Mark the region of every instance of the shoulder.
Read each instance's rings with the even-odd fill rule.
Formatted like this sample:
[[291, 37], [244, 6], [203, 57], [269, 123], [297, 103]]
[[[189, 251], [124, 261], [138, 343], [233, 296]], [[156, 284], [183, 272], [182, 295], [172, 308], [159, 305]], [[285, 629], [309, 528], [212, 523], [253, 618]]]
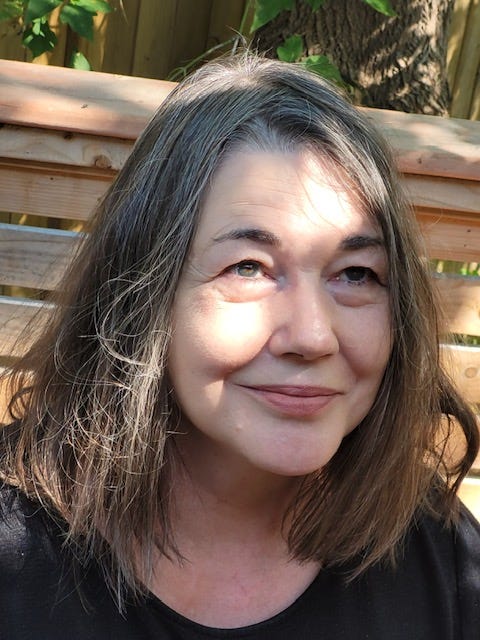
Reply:
[[462, 503], [457, 522], [449, 528], [442, 521], [429, 517], [423, 517], [418, 521], [410, 541], [415, 553], [419, 554], [425, 566], [429, 566], [432, 584], [437, 584], [438, 588], [450, 592], [452, 598], [456, 603], [463, 639], [476, 638], [480, 624], [480, 524]]
[[35, 558], [42, 558], [46, 562], [53, 557], [54, 542], [60, 543], [60, 529], [54, 530], [54, 526], [49, 526], [47, 515], [40, 505], [30, 500], [17, 489], [2, 483], [0, 487], [0, 563], [2, 576], [0, 584], [9, 575], [18, 575], [18, 571], [22, 570]]
[[63, 527], [60, 519], [55, 519], [38, 503], [29, 499], [14, 487], [0, 485], [0, 637], [22, 640], [34, 637], [55, 640], [65, 637], [68, 628], [69, 637], [86, 639], [111, 637], [106, 626], [120, 617], [97, 571], [79, 564], [74, 552], [65, 543], [66, 523]]
[[480, 524], [466, 508], [462, 508], [460, 520], [454, 531], [454, 543], [456, 559], [458, 596], [464, 625], [469, 623], [469, 629], [463, 629], [463, 637], [467, 639], [474, 636], [467, 635], [472, 632], [470, 627], [476, 629], [476, 634], [480, 628]]
[[452, 526], [446, 526], [442, 520], [428, 516], [422, 516], [416, 521], [413, 538], [421, 538], [424, 544], [438, 550], [440, 555], [447, 554], [457, 563], [461, 564], [467, 562], [471, 567], [475, 567], [478, 572], [478, 578], [480, 582], [480, 524], [466, 507], [460, 502], [458, 518]]
[[461, 508], [459, 521], [454, 528], [454, 540], [460, 554], [470, 559], [479, 570], [480, 568], [480, 523], [466, 507], [462, 503]]

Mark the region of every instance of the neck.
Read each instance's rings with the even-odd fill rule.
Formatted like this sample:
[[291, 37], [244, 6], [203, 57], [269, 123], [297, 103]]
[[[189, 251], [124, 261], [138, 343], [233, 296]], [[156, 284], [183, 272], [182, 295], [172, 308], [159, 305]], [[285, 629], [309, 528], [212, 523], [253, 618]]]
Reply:
[[173, 535], [182, 559], [158, 556], [153, 563], [153, 572], [146, 584], [151, 591], [177, 612], [199, 623], [215, 627], [234, 627], [252, 624], [271, 617], [291, 604], [310, 584], [319, 570], [318, 562], [299, 563], [291, 558], [282, 530], [285, 513], [297, 490], [300, 479], [279, 476], [256, 469], [245, 460], [219, 446], [217, 451], [211, 444], [203, 451], [199, 443], [186, 437], [178, 446], [181, 460], [173, 481], [175, 496], [172, 518]]
[[182, 538], [189, 532], [188, 538], [195, 539], [197, 544], [200, 538], [215, 539], [218, 546], [223, 537], [231, 544], [236, 538], [244, 543], [249, 536], [256, 541], [278, 539], [283, 543], [282, 526], [286, 512], [296, 493], [301, 479], [281, 476], [252, 467], [245, 459], [231, 454], [219, 445], [215, 451], [209, 443], [208, 455], [199, 448], [199, 443], [190, 440], [190, 433], [184, 441], [179, 443], [179, 451], [182, 463], [174, 480], [175, 494], [173, 519], [175, 532]]

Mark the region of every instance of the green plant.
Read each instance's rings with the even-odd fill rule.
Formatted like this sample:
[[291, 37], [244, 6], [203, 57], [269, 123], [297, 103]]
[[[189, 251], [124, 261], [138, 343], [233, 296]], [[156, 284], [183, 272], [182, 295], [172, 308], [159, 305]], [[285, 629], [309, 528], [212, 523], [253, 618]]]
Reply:
[[[22, 38], [22, 43], [31, 53], [34, 58], [53, 49], [57, 43], [57, 37], [50, 27], [49, 18], [55, 9], [60, 8], [59, 15], [60, 21], [69, 27], [77, 34], [89, 40], [93, 40], [93, 18], [99, 13], [109, 13], [113, 9], [107, 0], [0, 0], [0, 21], [7, 21], [19, 25]], [[76, 68], [91, 69], [87, 59], [79, 51], [73, 51], [69, 66]]]
[[[292, 34], [276, 49], [277, 57], [281, 60], [287, 62], [300, 62], [313, 71], [337, 84], [343, 85], [344, 83], [337, 67], [324, 55], [315, 55], [303, 56], [305, 47], [303, 37], [298, 34]], [[298, 0], [255, 0], [255, 10], [251, 30], [253, 32], [264, 26], [273, 20], [283, 11], [293, 9]], [[396, 15], [389, 0], [361, 0], [375, 10], [385, 15], [392, 17]], [[311, 8], [314, 13], [327, 3], [326, 0], [304, 0]]]
[[[246, 44], [256, 31], [275, 19], [281, 12], [293, 10], [300, 0], [247, 0], [238, 31], [230, 38], [216, 45], [181, 67], [176, 68], [169, 74], [168, 79], [176, 81], [184, 77], [195, 67], [213, 54], [229, 51], [233, 54], [241, 43]], [[304, 41], [302, 35], [292, 33], [276, 51], [277, 56], [281, 61], [290, 62], [299, 62], [320, 75], [340, 85], [346, 86], [338, 69], [325, 55], [314, 55], [304, 56]], [[389, 0], [359, 0], [370, 6], [375, 10], [385, 15], [392, 17], [396, 15]], [[313, 12], [317, 11], [329, 0], [304, 0], [311, 8]], [[247, 26], [253, 11], [253, 16], [249, 30]]]

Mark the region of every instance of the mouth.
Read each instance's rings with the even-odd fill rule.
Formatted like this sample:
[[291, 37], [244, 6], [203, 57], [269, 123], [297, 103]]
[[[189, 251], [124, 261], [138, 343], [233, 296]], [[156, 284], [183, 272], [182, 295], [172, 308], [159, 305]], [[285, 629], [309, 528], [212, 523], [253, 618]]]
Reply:
[[245, 385], [241, 385], [249, 394], [259, 401], [267, 405], [285, 416], [298, 417], [313, 417], [319, 413], [337, 397], [342, 394], [335, 389], [313, 386], [271, 385], [257, 385], [251, 386]]

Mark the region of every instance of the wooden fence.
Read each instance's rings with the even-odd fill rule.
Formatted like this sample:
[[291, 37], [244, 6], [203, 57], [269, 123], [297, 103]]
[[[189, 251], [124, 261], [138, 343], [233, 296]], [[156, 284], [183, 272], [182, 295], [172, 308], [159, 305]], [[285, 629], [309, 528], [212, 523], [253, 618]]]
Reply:
[[450, 26], [448, 54], [448, 75], [452, 96], [450, 112], [453, 117], [480, 120], [480, 0], [455, 0], [454, 9]]
[[[95, 20], [95, 35], [92, 43], [78, 37], [59, 23], [57, 10], [52, 16], [51, 25], [60, 41], [52, 54], [45, 54], [36, 59], [35, 63], [67, 66], [73, 50], [77, 49], [87, 56], [94, 70], [152, 78], [164, 78], [174, 69], [199, 56], [209, 48], [230, 37], [239, 26], [246, 0], [110, 0], [116, 9], [112, 14], [98, 16]], [[449, 36], [448, 69], [449, 81], [452, 92], [451, 115], [459, 118], [480, 119], [480, 0], [455, 0]], [[27, 61], [27, 52], [22, 48], [16, 29], [0, 24], [0, 59]]]
[[[45, 216], [52, 221], [66, 216], [78, 220], [86, 219], [130, 151], [133, 142], [155, 108], [171, 88], [170, 84], [154, 80], [83, 72], [0, 60], [0, 83], [3, 88], [0, 103], [0, 209]], [[480, 123], [367, 109], [366, 113], [389, 138], [404, 176], [405, 184], [423, 227], [430, 257], [466, 261], [477, 259], [480, 240]], [[0, 227], [0, 284], [43, 290], [55, 287], [79, 236], [73, 232], [2, 223]], [[446, 275], [435, 279], [443, 300], [443, 309], [452, 333], [480, 336], [480, 279]], [[38, 328], [42, 316], [34, 316], [40, 305], [35, 299], [0, 296], [0, 358], [20, 355]], [[480, 346], [460, 346], [450, 343], [442, 346], [442, 356], [466, 398], [473, 403], [480, 403]], [[462, 494], [480, 518], [480, 457], [474, 467], [478, 477], [471, 477], [463, 485]], [[28, 334], [21, 333], [32, 316], [36, 323], [28, 325]], [[5, 401], [0, 387], [0, 418]], [[47, 317], [49, 306], [41, 312]]]
[[[59, 41], [55, 50], [36, 59], [35, 63], [67, 66], [73, 49], [81, 51], [90, 61], [94, 70], [113, 73], [163, 79], [173, 69], [198, 56], [212, 46], [227, 39], [239, 25], [246, 0], [120, 0], [109, 0], [116, 10], [110, 14], [96, 16], [94, 23], [95, 33], [93, 43], [78, 37], [58, 22], [58, 10], [52, 14], [51, 26]], [[19, 43], [15, 30], [0, 26], [0, 58], [24, 61], [29, 57]]]

